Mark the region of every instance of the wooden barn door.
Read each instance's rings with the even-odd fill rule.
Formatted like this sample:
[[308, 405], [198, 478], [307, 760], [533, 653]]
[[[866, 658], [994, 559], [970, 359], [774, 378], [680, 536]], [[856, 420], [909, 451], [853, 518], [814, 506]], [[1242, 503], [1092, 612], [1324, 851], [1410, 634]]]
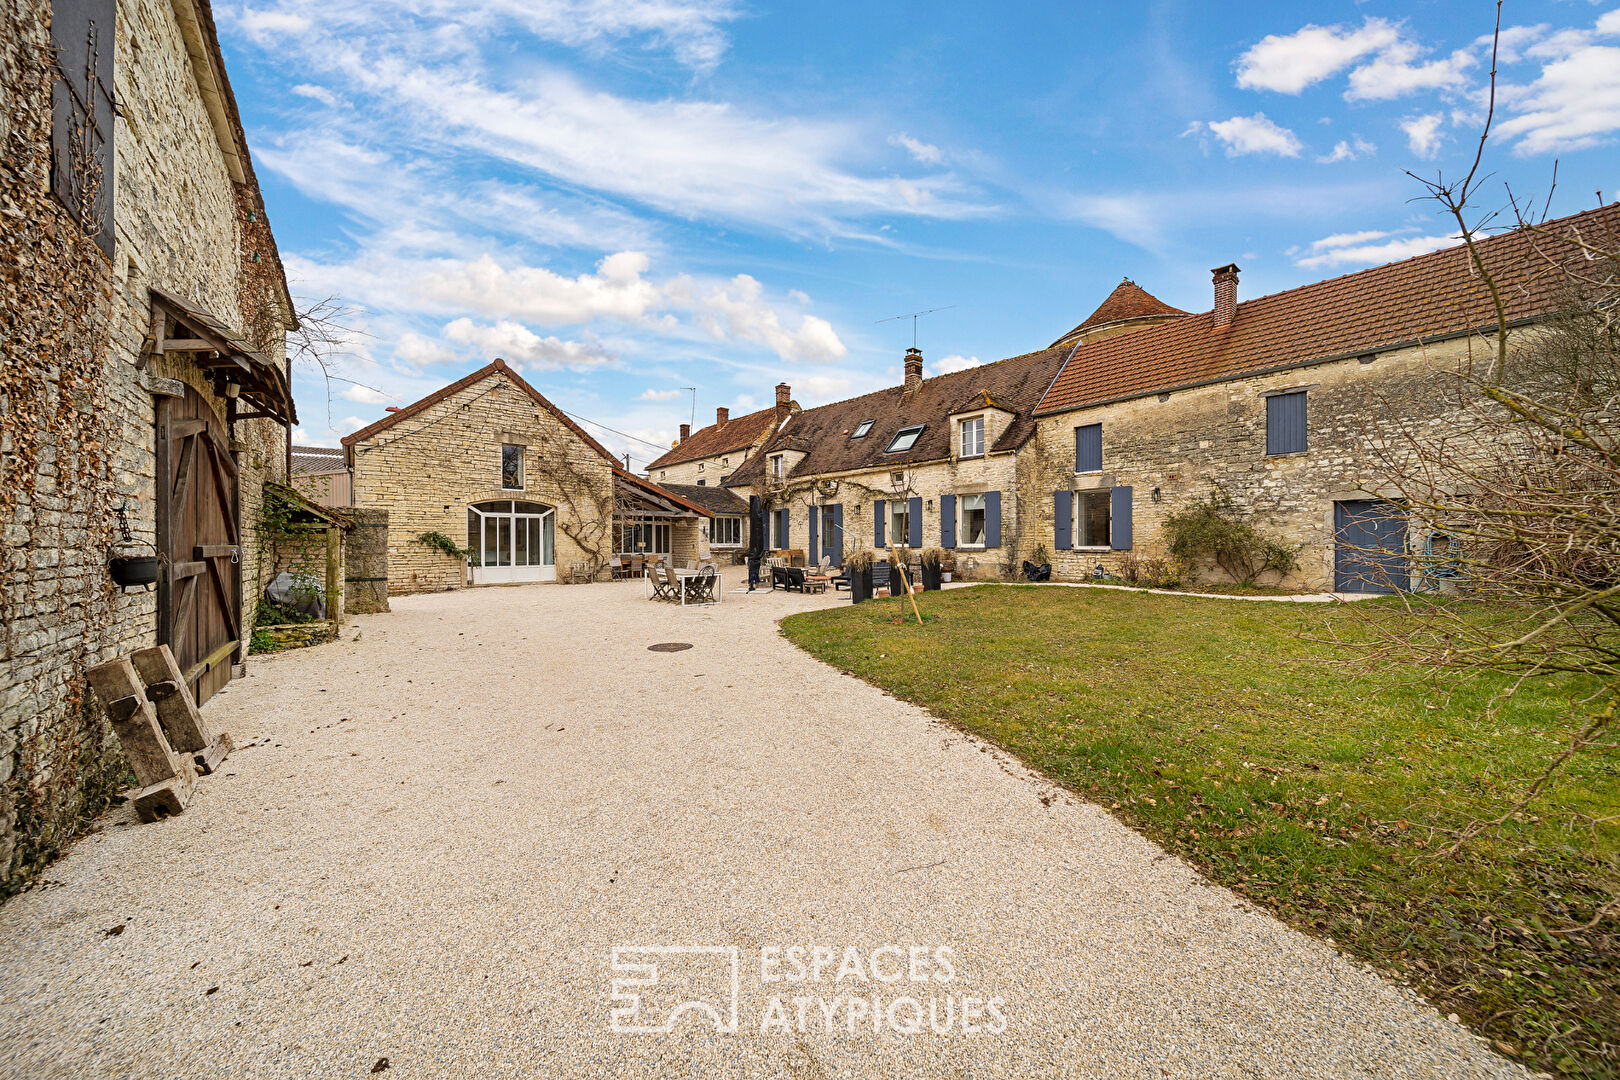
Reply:
[[238, 480], [224, 424], [196, 391], [188, 387], [184, 398], [161, 398], [158, 409], [157, 454], [157, 500], [158, 546], [163, 558], [158, 600], [158, 641], [169, 645], [199, 705], [228, 683], [241, 637], [240, 558]]

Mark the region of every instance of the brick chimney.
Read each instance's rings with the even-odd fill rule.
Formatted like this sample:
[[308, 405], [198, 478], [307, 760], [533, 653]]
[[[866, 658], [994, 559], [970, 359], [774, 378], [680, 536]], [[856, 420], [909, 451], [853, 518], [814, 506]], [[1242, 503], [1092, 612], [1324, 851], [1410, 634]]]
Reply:
[[1212, 269], [1214, 290], [1213, 327], [1225, 327], [1231, 325], [1235, 316], [1235, 311], [1239, 268], [1235, 263]]
[[921, 350], [914, 346], [907, 349], [904, 362], [905, 382], [906, 390], [915, 390], [920, 384], [923, 378], [923, 356]]
[[723, 425], [729, 421], [729, 407], [717, 407], [716, 412], [716, 426]]
[[776, 427], [779, 429], [788, 418], [790, 410], [791, 394], [791, 388], [788, 383], [783, 382], [776, 385], [775, 420]]
[[681, 423], [679, 430], [679, 442], [683, 443], [690, 438], [690, 423]]

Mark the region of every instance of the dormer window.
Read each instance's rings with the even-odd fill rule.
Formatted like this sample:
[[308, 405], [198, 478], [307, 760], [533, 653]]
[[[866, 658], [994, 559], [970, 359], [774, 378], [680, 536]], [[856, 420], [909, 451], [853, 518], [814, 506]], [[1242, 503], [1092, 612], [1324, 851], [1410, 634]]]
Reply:
[[916, 425], [900, 429], [886, 449], [886, 453], [894, 453], [907, 451], [913, 448], [924, 429], [925, 425]]
[[866, 437], [869, 433], [875, 421], [869, 419], [861, 422], [852, 434], [850, 439], [857, 439]]
[[984, 452], [984, 416], [979, 416], [965, 419], [960, 423], [960, 457], [966, 458], [983, 456]]
[[784, 477], [784, 460], [782, 455], [773, 455], [770, 460], [772, 478], [780, 482]]

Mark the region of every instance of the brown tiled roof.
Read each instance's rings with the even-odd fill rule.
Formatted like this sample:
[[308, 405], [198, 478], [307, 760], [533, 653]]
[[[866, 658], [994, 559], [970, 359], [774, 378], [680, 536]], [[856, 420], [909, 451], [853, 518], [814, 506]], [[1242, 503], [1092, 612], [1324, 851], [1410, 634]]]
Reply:
[[341, 439], [343, 446], [350, 446], [369, 438], [405, 419], [417, 414], [460, 391], [498, 373], [504, 375], [511, 383], [524, 392], [617, 468], [617, 459], [604, 447], [506, 365], [503, 359], [497, 358], [487, 365], [409, 405]]
[[667, 500], [671, 503], [706, 517], [713, 517], [714, 513], [704, 506], [681, 495], [670, 486], [659, 485], [631, 473], [618, 466], [614, 466], [613, 474], [616, 479], [624, 482]]
[[749, 510], [748, 504], [726, 488], [681, 484], [662, 483], [657, 486], [663, 490], [678, 496], [689, 502], [703, 507], [713, 515], [746, 515]]
[[[1059, 369], [1070, 347], [1052, 348], [924, 380], [916, 391], [908, 394], [902, 384], [839, 402], [802, 411], [725, 481], [728, 485], [757, 484], [763, 477], [767, 455], [780, 449], [801, 450], [807, 454], [789, 474], [801, 476], [866, 468], [895, 467], [946, 458], [952, 454], [950, 414], [983, 405], [986, 391], [995, 406], [1014, 414], [1015, 418], [990, 450], [1001, 451], [1019, 448], [1033, 430], [1032, 410]], [[910, 452], [885, 453], [898, 429], [925, 423], [925, 429]], [[849, 437], [864, 420], [875, 421], [869, 434], [857, 440]]]
[[1085, 331], [1108, 324], [1143, 318], [1182, 316], [1188, 313], [1164, 303], [1126, 277], [1090, 316], [1056, 341], [1053, 345], [1070, 344]]
[[649, 465], [650, 469], [721, 455], [751, 447], [772, 423], [775, 413], [775, 406], [728, 420], [725, 424], [716, 424], [700, 429]]
[[[1040, 403], [1037, 413], [1047, 414], [1294, 365], [1368, 353], [1494, 327], [1496, 319], [1487, 288], [1472, 266], [1466, 247], [1459, 246], [1239, 303], [1232, 324], [1214, 327], [1211, 312], [1193, 315], [1140, 331], [1079, 346]], [[1558, 239], [1578, 232], [1585, 241], [1613, 244], [1620, 235], [1620, 203], [1546, 223], [1537, 230], [1517, 230], [1480, 241], [1480, 255], [1498, 282], [1510, 325], [1549, 314], [1559, 306], [1565, 279], [1553, 261], [1580, 257], [1579, 248]]]

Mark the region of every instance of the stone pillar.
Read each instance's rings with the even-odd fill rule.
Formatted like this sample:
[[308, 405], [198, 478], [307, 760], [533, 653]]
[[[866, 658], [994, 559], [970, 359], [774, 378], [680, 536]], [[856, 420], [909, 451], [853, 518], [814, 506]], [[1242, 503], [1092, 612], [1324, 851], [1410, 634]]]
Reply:
[[346, 508], [343, 512], [355, 521], [355, 527], [345, 536], [345, 586], [343, 592], [344, 611], [349, 615], [385, 612], [389, 611], [388, 596], [388, 510], [381, 508]]

